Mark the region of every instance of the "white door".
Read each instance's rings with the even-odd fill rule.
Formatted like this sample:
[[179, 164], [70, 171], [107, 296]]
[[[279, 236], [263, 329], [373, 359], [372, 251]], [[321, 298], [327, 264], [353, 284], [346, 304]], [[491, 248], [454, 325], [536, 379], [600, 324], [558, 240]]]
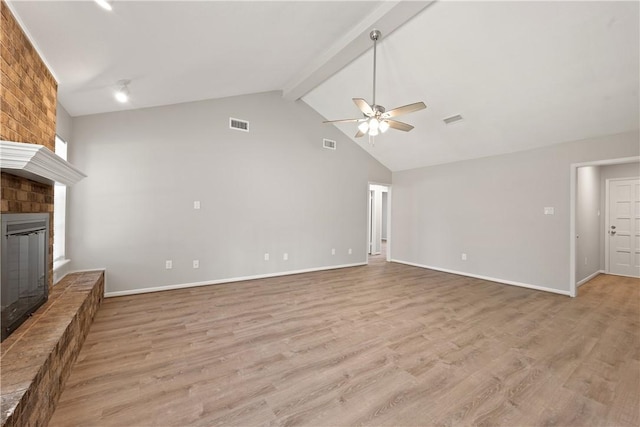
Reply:
[[609, 242], [608, 259], [609, 273], [618, 275], [640, 277], [640, 179], [627, 179], [623, 180], [609, 180], [609, 211], [607, 229]]

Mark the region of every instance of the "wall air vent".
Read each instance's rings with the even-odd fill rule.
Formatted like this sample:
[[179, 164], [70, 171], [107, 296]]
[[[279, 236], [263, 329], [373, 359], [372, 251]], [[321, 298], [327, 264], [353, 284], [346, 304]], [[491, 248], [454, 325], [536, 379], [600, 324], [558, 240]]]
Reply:
[[229, 125], [231, 129], [239, 130], [247, 132], [249, 132], [249, 122], [247, 121], [233, 118], [229, 118]]
[[458, 114], [458, 115], [451, 116], [443, 119], [444, 123], [448, 125], [464, 120], [462, 116]]
[[336, 150], [336, 147], [337, 145], [336, 141], [327, 139], [323, 139], [323, 148], [334, 150]]

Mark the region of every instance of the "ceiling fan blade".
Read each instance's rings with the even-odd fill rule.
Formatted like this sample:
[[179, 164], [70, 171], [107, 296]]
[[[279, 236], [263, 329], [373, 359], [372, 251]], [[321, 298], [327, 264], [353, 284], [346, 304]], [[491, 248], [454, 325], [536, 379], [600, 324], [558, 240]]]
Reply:
[[394, 120], [386, 120], [386, 121], [389, 125], [389, 127], [399, 130], [407, 132], [413, 129], [415, 127], [414, 126], [401, 122]]
[[332, 120], [328, 120], [322, 122], [324, 123], [340, 123], [357, 122], [363, 119], [359, 119], [355, 118], [357, 119], [348, 119]]
[[403, 106], [387, 111], [381, 115], [382, 119], [396, 117], [401, 115], [406, 114], [426, 108], [425, 102], [419, 102], [410, 104]]
[[371, 107], [364, 99], [360, 98], [353, 98], [353, 100], [356, 105], [365, 115], [370, 117], [374, 115], [375, 113]]
[[358, 130], [357, 134], [356, 132], [355, 138], [357, 138], [361, 137], [365, 135], [365, 133], [359, 130]]

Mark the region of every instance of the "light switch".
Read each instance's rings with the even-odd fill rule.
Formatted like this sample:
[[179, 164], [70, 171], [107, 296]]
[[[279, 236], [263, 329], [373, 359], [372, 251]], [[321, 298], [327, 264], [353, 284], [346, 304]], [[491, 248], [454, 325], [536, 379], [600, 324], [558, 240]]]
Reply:
[[554, 207], [544, 207], [544, 214], [547, 215], [554, 215]]

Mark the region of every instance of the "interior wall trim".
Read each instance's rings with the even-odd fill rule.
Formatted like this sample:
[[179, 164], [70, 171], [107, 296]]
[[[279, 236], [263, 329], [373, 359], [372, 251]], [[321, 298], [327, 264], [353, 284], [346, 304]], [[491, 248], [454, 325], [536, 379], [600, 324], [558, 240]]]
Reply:
[[577, 287], [578, 287], [586, 283], [597, 276], [601, 274], [605, 274], [606, 273], [605, 270], [598, 270], [593, 273], [585, 278], [576, 283]]
[[293, 270], [280, 272], [237, 277], [178, 284], [144, 288], [130, 290], [109, 292], [105, 292], [105, 297], [112, 297], [132, 295], [171, 290], [195, 287], [222, 284], [283, 276], [292, 275], [311, 272], [322, 271], [368, 265], [365, 261], [359, 263], [347, 264], [321, 267], [297, 270]]
[[552, 288], [535, 285], [519, 282], [507, 280], [464, 272], [453, 270], [419, 264], [401, 260], [393, 259], [390, 261], [421, 268], [429, 269], [447, 273], [470, 277], [495, 282], [503, 284], [521, 287], [536, 290], [552, 293], [568, 296], [571, 296], [569, 291], [565, 291]]

